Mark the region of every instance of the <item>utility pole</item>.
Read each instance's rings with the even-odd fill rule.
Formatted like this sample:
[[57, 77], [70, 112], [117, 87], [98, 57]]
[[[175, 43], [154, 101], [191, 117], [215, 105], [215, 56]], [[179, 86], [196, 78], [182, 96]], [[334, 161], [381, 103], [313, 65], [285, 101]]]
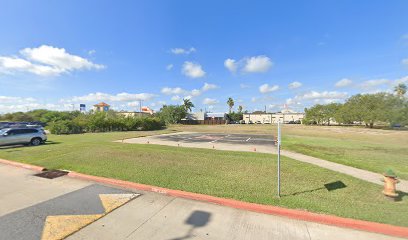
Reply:
[[140, 109], [139, 110], [140, 114], [142, 111], [142, 104], [143, 100], [139, 100]]

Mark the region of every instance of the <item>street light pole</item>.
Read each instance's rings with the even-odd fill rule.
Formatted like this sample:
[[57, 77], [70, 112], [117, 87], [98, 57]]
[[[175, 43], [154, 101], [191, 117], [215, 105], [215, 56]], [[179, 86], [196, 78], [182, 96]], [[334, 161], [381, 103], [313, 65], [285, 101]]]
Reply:
[[278, 183], [278, 196], [280, 199], [280, 187], [281, 183], [280, 174], [280, 157], [281, 141], [281, 130], [280, 119], [278, 122], [278, 137], [277, 141], [278, 159], [277, 167]]

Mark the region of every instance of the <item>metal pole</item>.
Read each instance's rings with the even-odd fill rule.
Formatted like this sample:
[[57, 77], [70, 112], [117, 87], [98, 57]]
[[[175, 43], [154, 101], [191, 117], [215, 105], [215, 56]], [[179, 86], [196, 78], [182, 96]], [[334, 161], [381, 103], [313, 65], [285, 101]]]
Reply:
[[280, 197], [280, 156], [281, 140], [281, 132], [280, 119], [278, 122], [278, 147], [277, 145], [278, 149], [278, 165], [277, 169], [278, 181], [278, 197]]

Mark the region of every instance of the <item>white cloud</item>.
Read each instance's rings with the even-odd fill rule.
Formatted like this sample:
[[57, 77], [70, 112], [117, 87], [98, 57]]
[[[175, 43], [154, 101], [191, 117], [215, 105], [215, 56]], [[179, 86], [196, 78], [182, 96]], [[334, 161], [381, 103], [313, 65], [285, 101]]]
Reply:
[[203, 70], [201, 65], [196, 63], [185, 61], [182, 67], [182, 73], [186, 76], [192, 78], [200, 78], [205, 76], [206, 72]]
[[0, 96], [0, 104], [11, 103], [29, 103], [36, 102], [37, 100], [33, 98], [30, 97], [26, 98], [20, 97], [4, 96]]
[[335, 87], [341, 88], [342, 87], [346, 87], [352, 85], [353, 81], [352, 83], [352, 80], [345, 78], [342, 79], [337, 82], [336, 81]]
[[296, 81], [294, 82], [293, 82], [288, 85], [289, 89], [294, 89], [298, 88], [302, 86], [302, 83]]
[[407, 65], [408, 67], [408, 58], [402, 60], [402, 64]]
[[68, 73], [79, 70], [103, 69], [105, 66], [93, 63], [85, 58], [70, 54], [63, 48], [56, 48], [51, 46], [43, 45], [37, 48], [27, 48], [20, 50], [20, 53], [23, 58], [14, 56], [10, 57], [6, 56], [0, 56], [0, 72], [9, 74], [13, 74], [17, 72], [30, 73], [42, 76], [57, 76], [64, 73]]
[[189, 99], [193, 97], [195, 97], [199, 96], [205, 92], [215, 89], [219, 88], [218, 86], [214, 84], [204, 83], [203, 87], [200, 88], [202, 89], [194, 89], [190, 91], [179, 87], [173, 88], [165, 87], [161, 89], [161, 93], [165, 94], [166, 95], [180, 95], [189, 96]]
[[189, 91], [183, 89], [179, 87], [173, 88], [165, 87], [161, 89], [161, 93], [165, 94], [166, 95], [181, 94], [185, 94]]
[[180, 101], [181, 99], [182, 98], [178, 95], [174, 95], [176, 96], [172, 96], [171, 99], [173, 101]]
[[173, 64], [169, 64], [166, 66], [166, 70], [170, 70], [174, 67]]
[[395, 80], [394, 85], [399, 85], [397, 84], [403, 83], [408, 84], [408, 76], [406, 76]]
[[93, 49], [88, 51], [88, 55], [94, 55], [96, 52], [97, 51]]
[[172, 53], [178, 55], [183, 54], [188, 55], [188, 54], [196, 52], [196, 49], [193, 47], [192, 47], [188, 49], [180, 48], [174, 48], [169, 51]]
[[210, 98], [206, 98], [203, 100], [203, 104], [208, 105], [213, 105], [218, 103], [219, 101], [215, 99]]
[[250, 88], [249, 87], [249, 85], [243, 84], [241, 82], [240, 87], [242, 89]]
[[227, 58], [224, 62], [224, 66], [231, 72], [236, 72], [236, 71], [238, 67], [238, 64], [237, 66], [236, 60], [228, 58], [228, 60]]
[[390, 84], [391, 82], [390, 80], [386, 79], [375, 79], [373, 80], [368, 80], [363, 82], [358, 86], [361, 88], [365, 90], [370, 89], [377, 87], [381, 85]]
[[96, 102], [100, 101], [115, 102], [122, 102], [141, 101], [139, 100], [147, 101], [152, 99], [156, 96], [155, 94], [145, 93], [132, 94], [130, 93], [121, 93], [114, 95], [105, 93], [97, 92], [95, 93], [91, 93], [87, 95], [81, 96], [76, 96], [69, 99], [61, 99], [62, 102]]
[[[72, 104], [63, 104], [43, 103], [39, 103], [37, 99], [30, 97], [24, 97], [4, 96], [0, 96], [0, 113], [16, 112], [21, 111], [23, 112], [38, 109], [61, 110], [59, 111], [66, 110], [72, 110]], [[76, 107], [75, 104], [74, 107]]]
[[272, 66], [273, 64], [269, 57], [262, 55], [258, 56], [252, 57], [246, 59], [245, 62], [243, 69], [244, 72], [254, 73], [259, 72], [265, 72], [269, 70]]
[[318, 91], [311, 91], [301, 95], [297, 95], [295, 98], [295, 100], [306, 100], [325, 99], [344, 99], [348, 97], [348, 94], [344, 92], [330, 91], [316, 92]]
[[214, 84], [204, 83], [204, 86], [202, 88], [203, 91], [209, 91], [207, 90], [217, 89], [218, 87], [218, 86]]
[[270, 58], [264, 55], [258, 55], [260, 56], [256, 56], [243, 58], [241, 60], [237, 61], [234, 59], [229, 58], [224, 61], [224, 65], [230, 72], [234, 73], [238, 71], [239, 69], [241, 72], [252, 73], [258, 73], [267, 72], [273, 65], [273, 63]]
[[259, 91], [262, 93], [266, 93], [273, 92], [279, 89], [279, 86], [277, 85], [269, 86], [269, 84], [264, 84], [259, 87]]
[[202, 91], [197, 89], [193, 89], [191, 92], [191, 95], [194, 97], [201, 95]]

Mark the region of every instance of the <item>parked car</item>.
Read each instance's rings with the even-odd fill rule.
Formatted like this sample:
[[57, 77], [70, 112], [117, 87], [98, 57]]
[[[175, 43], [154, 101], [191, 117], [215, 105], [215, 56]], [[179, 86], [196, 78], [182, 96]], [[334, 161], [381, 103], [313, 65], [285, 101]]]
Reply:
[[16, 145], [23, 144], [28, 145], [37, 146], [47, 141], [47, 136], [44, 130], [39, 128], [8, 128], [6, 129], [1, 129], [0, 132], [0, 146], [11, 145]]

